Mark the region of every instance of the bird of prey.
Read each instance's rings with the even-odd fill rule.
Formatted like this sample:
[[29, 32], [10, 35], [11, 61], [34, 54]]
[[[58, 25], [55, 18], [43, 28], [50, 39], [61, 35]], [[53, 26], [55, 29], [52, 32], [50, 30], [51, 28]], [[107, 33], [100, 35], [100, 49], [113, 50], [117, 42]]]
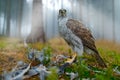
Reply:
[[74, 51], [80, 55], [80, 57], [83, 53], [84, 50], [85, 52], [90, 54], [91, 53], [95, 58], [98, 63], [101, 67], [107, 67], [105, 63], [101, 57], [100, 57], [99, 53], [96, 48], [94, 38], [91, 33], [91, 32], [87, 27], [86, 29], [85, 25], [78, 21], [73, 19], [69, 19], [67, 16], [67, 11], [65, 9], [61, 9], [59, 10], [58, 21], [58, 27], [60, 35], [60, 36], [64, 38], [64, 39], [73, 50]]

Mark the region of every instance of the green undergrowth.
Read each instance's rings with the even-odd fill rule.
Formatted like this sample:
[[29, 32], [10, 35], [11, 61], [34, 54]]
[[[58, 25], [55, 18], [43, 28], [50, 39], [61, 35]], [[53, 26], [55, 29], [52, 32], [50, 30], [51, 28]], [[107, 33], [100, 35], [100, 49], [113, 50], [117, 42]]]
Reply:
[[[115, 73], [113, 69], [117, 66], [120, 66], [120, 50], [119, 52], [111, 49], [109, 48], [99, 47], [99, 44], [98, 46], [98, 50], [101, 56], [107, 65], [107, 67], [108, 68], [104, 69], [98, 66], [95, 66], [97, 63], [93, 57], [87, 54], [85, 54], [81, 57], [78, 56], [75, 62], [73, 63], [69, 66], [65, 68], [65, 72], [64, 74], [60, 75], [57, 74], [57, 69], [53, 67], [49, 69], [51, 71], [51, 75], [50, 73], [46, 78], [48, 80], [70, 80], [70, 76], [66, 75], [65, 73], [69, 73], [73, 72], [78, 74], [78, 78], [77, 76], [74, 80], [81, 80], [85, 79], [90, 80], [120, 80], [120, 74]], [[61, 54], [65, 55], [67, 54], [72, 55], [74, 52], [67, 46], [66, 45], [66, 44], [61, 41], [57, 40], [59, 41], [54, 42], [56, 41], [50, 41], [52, 42], [51, 44], [45, 43], [47, 44], [39, 43], [30, 43], [29, 45], [30, 47], [35, 49], [40, 50], [46, 47], [47, 47], [45, 51], [45, 55], [47, 56], [47, 60], [44, 60], [44, 65], [49, 66], [51, 62], [51, 60], [52, 54], [56, 53], [57, 54]], [[16, 49], [20, 48], [19, 52], [20, 51], [23, 53], [21, 54], [26, 53], [23, 48], [24, 47], [18, 47], [16, 43], [12, 43], [9, 40], [5, 38], [0, 38], [0, 50], [4, 49], [5, 48], [9, 46], [7, 45], [11, 43], [12, 44], [13, 44], [14, 47], [12, 48]], [[23, 58], [24, 57], [21, 57], [21, 61]], [[39, 79], [35, 79], [33, 80], [37, 80]], [[11, 46], [10, 44], [10, 49], [11, 47]], [[20, 57], [20, 55], [17, 56]], [[1, 52], [3, 51], [0, 51], [0, 53]], [[9, 53], [8, 51], [7, 53]], [[3, 55], [2, 53], [1, 55]], [[6, 41], [7, 40], [7, 43]], [[82, 59], [84, 60], [81, 60]], [[120, 72], [120, 69], [119, 70]]]
[[[118, 66], [120, 66], [120, 54], [115, 51], [105, 50], [103, 48], [99, 48], [98, 50], [100, 53], [102, 57], [107, 65], [107, 68], [104, 69], [98, 66], [96, 67], [93, 65], [89, 65], [92, 64], [97, 64], [94, 58], [93, 59], [90, 55], [86, 55], [86, 53], [84, 56], [80, 57], [78, 55], [77, 60], [76, 62], [75, 62], [71, 65], [65, 68], [65, 73], [72, 73], [70, 72], [78, 73], [78, 78], [77, 76], [75, 80], [81, 80], [86, 79], [93, 80], [91, 79], [100, 80], [120, 80], [120, 74], [117, 74], [116, 71], [115, 73], [113, 69]], [[66, 80], [70, 80], [70, 76], [69, 76], [65, 74], [61, 77]], [[84, 58], [88, 58], [85, 60], [80, 60]], [[54, 74], [51, 74], [51, 76], [54, 76]], [[56, 80], [55, 78], [54, 80]]]
[[103, 58], [106, 62], [107, 63], [109, 64], [107, 65], [119, 65], [120, 67], [120, 53], [115, 52], [117, 51], [112, 51], [108, 49], [98, 48], [98, 50], [102, 56]]
[[53, 67], [51, 69], [50, 67], [51, 74], [48, 75], [46, 79], [47, 80], [58, 80], [59, 77], [57, 73], [57, 68]]
[[[81, 80], [85, 79], [94, 80], [120, 80], [120, 74], [116, 74], [113, 70], [116, 66], [120, 66], [119, 63], [120, 65], [120, 54], [115, 52], [116, 51], [105, 50], [101, 48], [98, 49], [98, 50], [101, 54], [101, 55], [105, 62], [108, 66], [108, 67], [104, 69], [98, 66], [97, 67], [92, 64], [97, 64], [94, 58], [93, 59], [90, 55], [86, 55], [86, 54], [80, 57], [79, 55], [76, 60], [76, 61], [69, 66], [65, 68], [65, 72], [64, 74], [60, 75], [57, 74], [57, 70], [55, 68], [51, 68], [50, 71], [52, 72], [51, 74], [47, 76], [47, 80], [57, 80], [61, 79], [62, 76], [62, 79], [66, 80], [70, 80], [70, 76], [66, 75], [65, 73], [69, 73], [73, 72], [78, 74], [78, 78], [77, 76], [74, 80]], [[50, 57], [50, 54], [53, 53], [52, 48], [49, 46], [46, 51], [45, 54]], [[50, 60], [49, 62], [45, 61], [44, 63], [45, 63], [49, 64]], [[107, 54], [102, 54], [105, 53]]]
[[8, 44], [3, 41], [0, 41], [0, 49], [2, 49], [6, 47], [7, 45]]

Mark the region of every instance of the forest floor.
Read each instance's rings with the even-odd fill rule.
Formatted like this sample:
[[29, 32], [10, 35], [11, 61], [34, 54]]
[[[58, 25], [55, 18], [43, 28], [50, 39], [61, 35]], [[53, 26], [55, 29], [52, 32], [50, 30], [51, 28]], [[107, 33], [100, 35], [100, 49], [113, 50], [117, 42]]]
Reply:
[[[0, 74], [4, 73], [3, 72], [3, 70], [5, 70], [9, 71], [16, 65], [17, 61], [21, 61], [21, 60], [28, 63], [30, 62], [27, 58], [27, 50], [24, 46], [22, 41], [18, 39], [12, 38], [0, 37]], [[120, 44], [105, 40], [97, 40], [96, 42], [96, 46], [101, 55], [105, 62], [108, 66], [108, 68], [113, 66], [116, 65], [120, 66]], [[54, 54], [56, 54], [71, 55], [75, 52], [72, 52], [71, 48], [68, 46], [62, 38], [55, 38], [48, 41], [48, 42], [44, 44], [42, 43], [32, 43], [28, 45], [32, 46], [30, 47], [40, 50], [46, 46], [50, 46], [52, 49]], [[85, 57], [89, 58], [87, 62], [87, 64], [93, 65], [93, 66], [97, 64], [95, 60], [91, 57], [85, 55]], [[33, 78], [30, 80], [38, 80]], [[100, 79], [103, 79], [99, 77], [101, 76], [99, 76], [97, 77]], [[116, 79], [112, 79], [110, 80], [114, 80]], [[119, 76], [120, 78], [120, 75], [118, 75]]]

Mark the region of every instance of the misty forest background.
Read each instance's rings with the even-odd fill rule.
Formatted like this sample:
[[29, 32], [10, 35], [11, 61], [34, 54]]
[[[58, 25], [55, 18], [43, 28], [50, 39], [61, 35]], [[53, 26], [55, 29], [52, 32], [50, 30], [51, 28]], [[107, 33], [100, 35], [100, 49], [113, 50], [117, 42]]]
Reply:
[[43, 41], [46, 39], [50, 39], [56, 36], [58, 36], [58, 27], [57, 20], [58, 12], [60, 8], [64, 8], [67, 9], [68, 13], [68, 17], [80, 20], [81, 21], [88, 27], [89, 27], [93, 34], [96, 39], [105, 39], [110, 40], [116, 42], [120, 42], [120, 35], [119, 37], [120, 31], [120, 26], [119, 28], [120, 22], [120, 1], [118, 0], [63, 0], [38, 0], [0, 0], [0, 35], [5, 36], [16, 37], [23, 38], [27, 36], [28, 37], [29, 35], [29, 39], [33, 41], [38, 40]]
[[[96, 46], [101, 56], [107, 65], [108, 67], [105, 69], [100, 69], [100, 68], [97, 64], [97, 63], [93, 57], [85, 54], [81, 57], [86, 58], [85, 64], [84, 61], [82, 64], [79, 60], [76, 64], [75, 62], [76, 65], [72, 64], [68, 67], [67, 68], [66, 72], [69, 71], [74, 71], [78, 74], [80, 78], [94, 78], [98, 80], [120, 80], [120, 27], [120, 0], [0, 0], [0, 80], [1, 78], [1, 73], [2, 75], [5, 69], [9, 72], [15, 67], [18, 61], [22, 61], [27, 63], [31, 63], [32, 62], [28, 59], [28, 55], [32, 49], [34, 49], [40, 51], [45, 48], [47, 52], [46, 52], [45, 57], [48, 53], [50, 61], [44, 61], [46, 67], [53, 62], [57, 60], [55, 57], [59, 55], [63, 55], [68, 57], [74, 55], [71, 53], [74, 53], [64, 40], [60, 37], [59, 38], [58, 25], [58, 13], [59, 9], [63, 8], [67, 9], [68, 17], [76, 19], [82, 22], [87, 27], [91, 30], [92, 33], [96, 40], [95, 39]], [[58, 79], [57, 69], [55, 73], [50, 75], [47, 80], [58, 80]], [[32, 67], [36, 66], [37, 65], [41, 63], [33, 60], [31, 66]], [[28, 45], [30, 49], [26, 48], [24, 44], [23, 45], [23, 40], [29, 42]], [[38, 76], [36, 76], [24, 80], [39, 80]], [[94, 66], [93, 70], [88, 70], [84, 67], [88, 67], [89, 65]], [[60, 78], [63, 78], [65, 80], [70, 80], [70, 77], [64, 75]], [[54, 56], [50, 56], [49, 54], [54, 55], [56, 56]], [[105, 74], [101, 73], [98, 72], [105, 72]], [[117, 71], [115, 73], [115, 66]], [[60, 64], [54, 64], [58, 66]], [[44, 42], [46, 43], [41, 43]]]

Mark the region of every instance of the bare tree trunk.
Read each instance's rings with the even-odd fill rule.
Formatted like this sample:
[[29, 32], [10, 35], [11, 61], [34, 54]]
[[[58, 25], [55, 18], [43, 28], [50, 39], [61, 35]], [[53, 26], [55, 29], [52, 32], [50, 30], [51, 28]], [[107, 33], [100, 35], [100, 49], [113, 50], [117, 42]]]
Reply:
[[19, 7], [18, 11], [19, 9], [18, 13], [17, 18], [18, 16], [17, 26], [18, 24], [17, 28], [18, 26], [18, 37], [22, 36], [21, 35], [21, 30], [22, 18], [23, 6], [23, 0], [18, 0], [19, 4], [18, 2], [18, 9]]
[[3, 28], [4, 28], [2, 34], [2, 35], [6, 35], [6, 28], [5, 30], [6, 25], [7, 13], [6, 15], [7, 11], [7, 7], [5, 5], [7, 2], [7, 0], [5, 0], [4, 7], [3, 5], [4, 9], [3, 11], [4, 15], [4, 19]]
[[6, 27], [7, 25], [7, 30], [6, 31], [8, 37], [10, 34], [10, 17], [11, 13], [10, 15], [11, 6], [11, 2], [12, 1], [8, 0], [7, 1], [6, 14], [6, 18], [7, 22]]
[[31, 32], [27, 40], [27, 42], [45, 42], [45, 35], [43, 25], [43, 19], [42, 15], [43, 17], [42, 6], [42, 0], [34, 0], [33, 2], [33, 6], [32, 19], [32, 27]]

